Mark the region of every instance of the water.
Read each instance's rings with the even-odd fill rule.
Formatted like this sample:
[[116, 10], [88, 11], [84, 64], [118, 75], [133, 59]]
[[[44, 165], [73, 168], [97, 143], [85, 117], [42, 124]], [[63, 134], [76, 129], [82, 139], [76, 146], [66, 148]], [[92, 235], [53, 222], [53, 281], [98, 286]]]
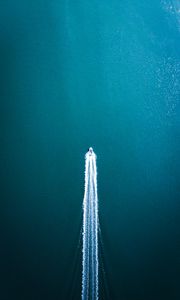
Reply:
[[[84, 154], [89, 145], [93, 145], [98, 159], [98, 191], [99, 215], [103, 245], [103, 259], [107, 285], [110, 292], [109, 300], [180, 300], [179, 242], [180, 229], [180, 137], [180, 56], [179, 1], [173, 0], [110, 0], [74, 1], [66, 0], [40, 1], [21, 0], [15, 1], [0, 1], [0, 183], [0, 213], [1, 245], [0, 250], [1, 280], [0, 299], [52, 300], [81, 299], [82, 269], [82, 249], [78, 244], [82, 222], [82, 202], [84, 191]], [[108, 299], [102, 295], [101, 268], [99, 268], [99, 299]]]

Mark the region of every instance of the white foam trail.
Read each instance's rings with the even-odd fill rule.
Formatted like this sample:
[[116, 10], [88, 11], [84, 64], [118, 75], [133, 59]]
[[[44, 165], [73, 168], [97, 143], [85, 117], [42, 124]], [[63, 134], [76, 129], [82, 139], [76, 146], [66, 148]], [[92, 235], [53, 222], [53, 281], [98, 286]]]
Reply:
[[92, 152], [87, 152], [85, 158], [85, 187], [83, 203], [83, 246], [82, 253], [83, 251], [82, 264], [82, 300], [97, 300], [98, 298], [98, 245], [98, 208], [97, 185], [97, 178], [96, 159], [96, 155]]

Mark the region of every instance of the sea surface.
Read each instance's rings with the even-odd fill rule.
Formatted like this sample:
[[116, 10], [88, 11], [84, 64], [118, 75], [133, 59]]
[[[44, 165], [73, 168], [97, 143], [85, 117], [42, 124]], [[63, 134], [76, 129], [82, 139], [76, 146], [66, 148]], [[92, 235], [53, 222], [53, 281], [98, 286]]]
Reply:
[[91, 145], [97, 155], [100, 232], [100, 300], [180, 300], [180, 2], [176, 0], [110, 0], [73, 1], [67, 0], [0, 0], [0, 7], [0, 206], [0, 300], [62, 300], [81, 299], [81, 251], [82, 205], [84, 189], [84, 156]]

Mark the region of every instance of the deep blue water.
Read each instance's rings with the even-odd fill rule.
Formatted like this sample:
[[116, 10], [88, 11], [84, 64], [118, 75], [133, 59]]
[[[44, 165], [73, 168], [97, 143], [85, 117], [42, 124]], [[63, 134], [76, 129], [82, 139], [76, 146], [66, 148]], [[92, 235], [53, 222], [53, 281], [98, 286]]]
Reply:
[[92, 145], [97, 155], [98, 179], [99, 211], [102, 234], [102, 258], [106, 275], [100, 278], [101, 283], [100, 290], [101, 299], [122, 300], [180, 300], [180, 190], [179, 186], [180, 170], [179, 154], [180, 148], [180, 8], [178, 0], [140, 0], [83, 1], [55, 0], [47, 1], [8, 0], [0, 2], [0, 115], [1, 187], [0, 192], [1, 214], [0, 219], [1, 229], [0, 264], [1, 276], [0, 300], [58, 300], [80, 299], [81, 287], [81, 250], [79, 244], [82, 216], [82, 205], [84, 182], [84, 155], [88, 147]]

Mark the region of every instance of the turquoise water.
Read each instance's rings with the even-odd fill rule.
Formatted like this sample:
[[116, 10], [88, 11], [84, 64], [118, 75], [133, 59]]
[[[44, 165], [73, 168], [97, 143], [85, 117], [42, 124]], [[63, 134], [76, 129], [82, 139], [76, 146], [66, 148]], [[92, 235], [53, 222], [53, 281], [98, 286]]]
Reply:
[[[82, 206], [84, 182], [84, 155], [90, 145], [97, 154], [99, 210], [103, 244], [103, 256], [107, 288], [110, 300], [178, 300], [180, 296], [179, 238], [180, 224], [179, 189], [180, 167], [179, 159], [180, 139], [180, 96], [180, 7], [178, 1], [163, 0], [141, 1], [124, 0], [100, 1], [95, 0], [74, 2], [66, 0], [40, 1], [12, 1], [0, 2], [0, 34], [1, 130], [1, 188], [0, 197], [2, 206], [1, 213], [1, 284], [0, 299], [5, 300], [32, 300], [80, 299], [81, 289], [81, 250], [78, 246], [82, 219]], [[105, 299], [105, 288], [101, 283], [101, 299]]]

